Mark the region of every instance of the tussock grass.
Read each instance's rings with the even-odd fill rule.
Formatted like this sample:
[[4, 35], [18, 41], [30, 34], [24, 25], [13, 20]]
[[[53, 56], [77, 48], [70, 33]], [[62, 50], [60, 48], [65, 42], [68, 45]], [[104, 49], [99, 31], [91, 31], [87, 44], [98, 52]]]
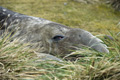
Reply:
[[7, 80], [11, 79], [16, 80], [14, 79], [33, 80], [119, 80], [120, 78], [120, 38], [119, 31], [120, 27], [119, 22], [120, 16], [119, 12], [115, 12], [110, 6], [103, 3], [91, 4], [85, 4], [76, 2], [72, 0], [57, 0], [59, 1], [53, 0], [23, 0], [19, 1], [15, 0], [0, 0], [0, 5], [8, 8], [14, 11], [25, 14], [33, 16], [41, 17], [46, 19], [61, 23], [68, 26], [77, 28], [81, 28], [89, 31], [93, 33], [94, 34], [107, 34], [112, 36], [114, 40], [105, 39], [101, 37], [108, 46], [110, 51], [110, 53], [109, 54], [101, 53], [93, 51], [87, 49], [75, 52], [72, 54], [76, 54], [83, 55], [75, 60], [76, 61], [66, 61], [62, 62], [52, 61], [46, 61], [38, 62], [35, 60], [39, 60], [36, 56], [34, 52], [34, 50], [29, 49], [26, 47], [24, 47], [28, 44], [21, 44], [16, 41], [10, 42], [8, 39], [8, 37], [0, 38], [0, 79], [3, 80]]
[[[20, 67], [24, 67], [22, 66], [28, 62], [25, 61], [29, 61], [32, 56], [36, 54], [31, 54], [33, 53], [32, 50], [27, 50], [29, 49], [25, 47], [25, 44], [24, 46], [18, 43], [17, 44], [17, 40], [12, 42], [11, 43], [9, 39], [8, 38], [10, 37], [2, 37], [4, 38], [0, 38], [0, 72], [1, 76], [0, 74], [0, 79], [4, 80], [4, 77], [6, 79], [5, 80], [7, 79], [6, 76], [7, 77], [11, 78], [12, 76], [12, 74], [14, 74], [18, 68], [19, 69]], [[10, 72], [11, 74], [9, 74]]]
[[[65, 80], [119, 80], [120, 78], [120, 55], [118, 50], [120, 50], [120, 47], [115, 47], [118, 46], [120, 45], [120, 44], [115, 41], [110, 40], [110, 41], [108, 42], [113, 43], [113, 48], [109, 48], [111, 49], [109, 54], [101, 53], [89, 50], [88, 49], [80, 51], [74, 52], [74, 54], [84, 55], [81, 57], [80, 57], [74, 61], [66, 61], [62, 62], [52, 61], [37, 61], [36, 63], [36, 60], [39, 60], [34, 53], [33, 51], [24, 46], [26, 46], [26, 44], [24, 45], [19, 44], [17, 41], [10, 42], [5, 38], [2, 39], [0, 39], [0, 44], [1, 42], [0, 49], [0, 71], [1, 75], [0, 76], [2, 80], [11, 79], [15, 80], [16, 79], [29, 80], [27, 79], [36, 80], [62, 80], [60, 79]], [[120, 38], [117, 38], [117, 40], [120, 40]], [[114, 51], [113, 49], [114, 47]]]

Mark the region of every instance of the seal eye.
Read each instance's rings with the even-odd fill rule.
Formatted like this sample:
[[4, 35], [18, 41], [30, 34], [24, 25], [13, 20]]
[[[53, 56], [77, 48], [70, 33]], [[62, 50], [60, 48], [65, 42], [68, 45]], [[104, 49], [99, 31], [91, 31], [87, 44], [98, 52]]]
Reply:
[[64, 36], [62, 35], [57, 35], [53, 37], [52, 40], [56, 42], [60, 41], [60, 40], [64, 39]]

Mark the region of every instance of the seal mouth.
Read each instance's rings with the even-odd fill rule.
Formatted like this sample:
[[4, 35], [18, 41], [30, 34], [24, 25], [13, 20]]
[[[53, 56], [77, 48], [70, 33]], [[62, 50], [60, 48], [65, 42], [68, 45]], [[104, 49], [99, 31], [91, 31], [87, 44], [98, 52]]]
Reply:
[[57, 35], [55, 36], [51, 39], [55, 42], [57, 42], [62, 40], [66, 37], [62, 35]]

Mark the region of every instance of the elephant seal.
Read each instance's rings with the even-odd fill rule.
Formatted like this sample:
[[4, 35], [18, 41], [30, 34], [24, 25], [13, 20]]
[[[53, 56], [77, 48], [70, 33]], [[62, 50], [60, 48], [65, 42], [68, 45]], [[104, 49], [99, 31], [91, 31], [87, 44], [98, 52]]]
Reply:
[[19, 42], [26, 43], [30, 42], [30, 48], [32, 48], [36, 49], [37, 52], [47, 53], [55, 55], [57, 54], [61, 55], [59, 54], [65, 55], [70, 53], [73, 51], [78, 49], [79, 48], [86, 47], [90, 47], [95, 50], [100, 52], [109, 53], [109, 50], [108, 50], [106, 45], [98, 38], [94, 36], [89, 32], [82, 29], [76, 28], [71, 28], [61, 24], [54, 22], [41, 18], [30, 16], [29, 16], [15, 12], [12, 11], [2, 7], [0, 7], [0, 24], [1, 28], [0, 33], [3, 34], [7, 29], [7, 32], [11, 33], [11, 36], [13, 40], [15, 39], [19, 39]]

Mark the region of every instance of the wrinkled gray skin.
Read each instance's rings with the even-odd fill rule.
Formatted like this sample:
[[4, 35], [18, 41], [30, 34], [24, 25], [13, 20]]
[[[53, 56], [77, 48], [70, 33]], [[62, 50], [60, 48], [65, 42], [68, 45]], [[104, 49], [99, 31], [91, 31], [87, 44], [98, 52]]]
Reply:
[[29, 16], [17, 13], [6, 9], [2, 7], [0, 7], [0, 25], [2, 26], [0, 32], [0, 34], [3, 34], [7, 28], [7, 31], [11, 33], [12, 31], [12, 39], [19, 39], [19, 42], [26, 43], [30, 42], [30, 48], [32, 48], [36, 49], [37, 52], [48, 53], [55, 55], [58, 54], [60, 55], [61, 54], [65, 56], [65, 55], [70, 53], [72, 51], [77, 49], [78, 48], [82, 48], [83, 46], [87, 46], [92, 48], [100, 52], [109, 53], [109, 50], [108, 50], [106, 45], [100, 42], [102, 42], [102, 41], [94, 36], [89, 32], [78, 28], [71, 28], [54, 22], [40, 18], [36, 17]]

